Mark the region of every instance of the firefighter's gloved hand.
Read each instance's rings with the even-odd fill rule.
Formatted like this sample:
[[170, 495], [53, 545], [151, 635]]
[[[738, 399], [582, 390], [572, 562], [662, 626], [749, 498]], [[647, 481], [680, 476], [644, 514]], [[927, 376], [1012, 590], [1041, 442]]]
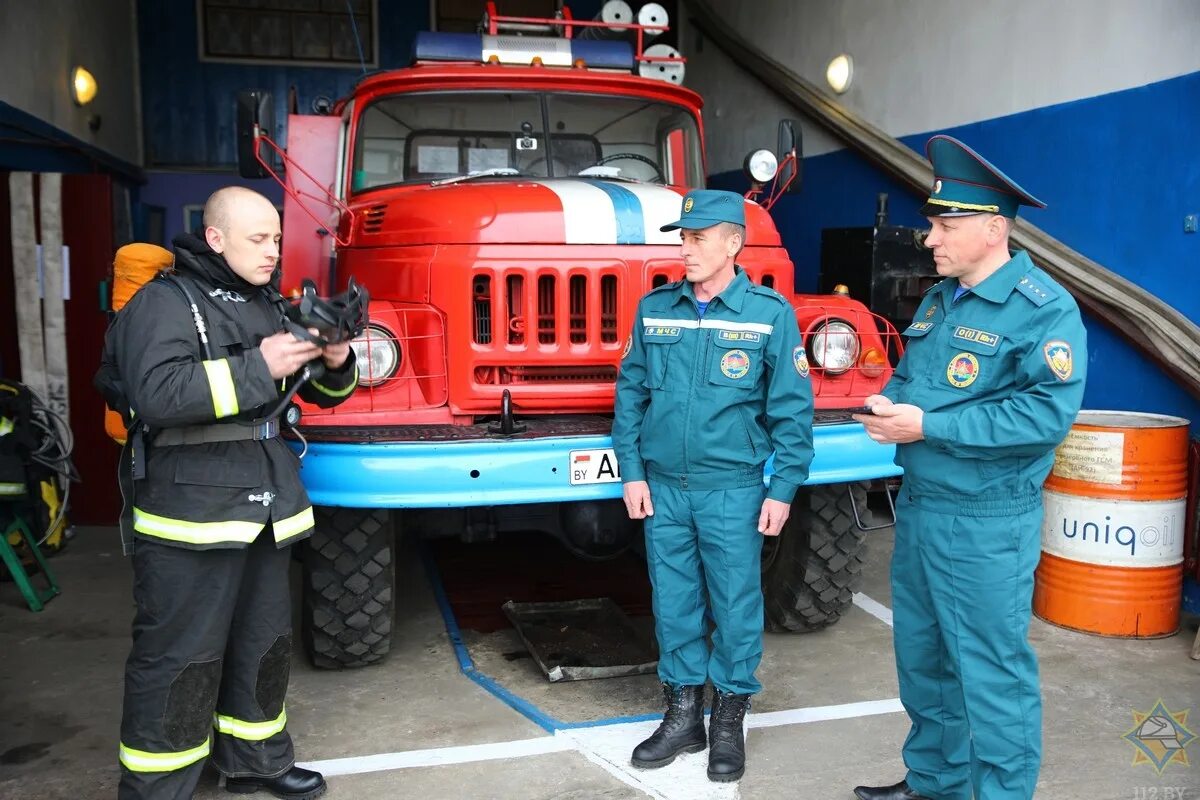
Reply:
[[298, 339], [290, 332], [281, 332], [263, 339], [259, 347], [272, 378], [278, 380], [291, 375], [299, 370], [307, 363], [322, 356], [322, 349], [314, 343]]

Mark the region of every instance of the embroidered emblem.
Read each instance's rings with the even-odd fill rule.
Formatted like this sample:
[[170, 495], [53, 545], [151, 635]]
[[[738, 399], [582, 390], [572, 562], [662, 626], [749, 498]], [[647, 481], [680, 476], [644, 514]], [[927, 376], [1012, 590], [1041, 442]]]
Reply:
[[937, 309], [937, 305], [935, 304], [930, 306], [926, 313], [925, 318], [929, 319], [933, 317]]
[[219, 298], [225, 301], [229, 302], [246, 303], [246, 299], [238, 293], [233, 291], [225, 290], [214, 288], [209, 294], [209, 298]]
[[1043, 348], [1046, 361], [1051, 370], [1060, 381], [1065, 381], [1069, 379], [1073, 371], [1073, 357], [1070, 345], [1063, 341], [1055, 340], [1046, 343]]
[[644, 336], [651, 337], [674, 337], [680, 334], [680, 328], [671, 326], [646, 326], [644, 329]]
[[247, 497], [250, 502], [260, 502], [265, 507], [269, 506], [273, 501], [275, 499], [276, 495], [268, 491], [266, 491], [261, 494], [256, 495], [252, 494]]
[[910, 325], [910, 329], [918, 331], [926, 331], [932, 327], [932, 323], [926, 322], [915, 322]]
[[684, 213], [688, 213], [692, 210], [694, 203], [694, 199], [689, 197], [685, 200], [683, 208]]
[[806, 356], [805, 350], [803, 346], [796, 346], [793, 351], [793, 360], [796, 370], [801, 377], [808, 377], [810, 372], [810, 366]]
[[628, 356], [631, 350], [632, 346], [632, 334], [627, 339], [621, 356], [622, 360]]
[[964, 388], [975, 382], [979, 373], [979, 363], [977, 358], [972, 354], [964, 352], [954, 356], [948, 365], [946, 375], [950, 384], [958, 388]]
[[953, 338], [959, 339], [976, 343], [987, 346], [990, 350], [995, 350], [998, 346], [1001, 337], [999, 335], [976, 329], [960, 326], [955, 329], [953, 334]]
[[741, 379], [749, 372], [750, 366], [750, 361], [749, 357], [745, 351], [739, 349], [726, 352], [722, 357], [720, 363], [720, 371], [727, 377], [733, 379]]
[[761, 334], [750, 331], [740, 331], [718, 330], [717, 335], [717, 339], [721, 341], [736, 341], [757, 342], [761, 341]]
[[942, 181], [939, 179], [935, 181], [933, 187], [933, 194], [936, 195], [940, 193], [942, 189]]

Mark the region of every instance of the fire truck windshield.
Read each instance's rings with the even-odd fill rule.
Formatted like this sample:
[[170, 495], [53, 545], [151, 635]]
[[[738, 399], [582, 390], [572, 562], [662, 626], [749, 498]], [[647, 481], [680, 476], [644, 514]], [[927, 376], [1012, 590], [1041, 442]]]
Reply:
[[366, 107], [359, 118], [354, 143], [352, 192], [408, 183], [427, 183], [435, 180], [486, 173], [499, 176], [512, 169], [517, 176], [544, 178], [578, 176], [613, 177], [690, 187], [702, 186], [701, 146], [695, 116], [684, 107], [632, 97], [564, 93], [446, 92], [404, 94], [383, 98]]

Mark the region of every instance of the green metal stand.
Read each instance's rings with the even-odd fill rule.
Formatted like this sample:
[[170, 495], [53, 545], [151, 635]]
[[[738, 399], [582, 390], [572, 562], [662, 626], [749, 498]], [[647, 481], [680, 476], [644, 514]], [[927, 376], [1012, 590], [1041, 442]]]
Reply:
[[[24, 518], [14, 510], [12, 519], [0, 539], [0, 556], [32, 611], [41, 611], [45, 603], [60, 593], [52, 572], [40, 550]], [[38, 589], [33, 586], [19, 556], [9, 542], [10, 533], [20, 532], [39, 567], [48, 585], [47, 589]]]

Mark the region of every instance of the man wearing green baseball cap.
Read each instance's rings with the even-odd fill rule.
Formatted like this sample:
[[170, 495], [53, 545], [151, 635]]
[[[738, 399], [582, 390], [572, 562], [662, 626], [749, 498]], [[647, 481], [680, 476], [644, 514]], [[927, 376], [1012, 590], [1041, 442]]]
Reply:
[[875, 441], [898, 444], [896, 461], [905, 471], [897, 504], [892, 576], [895, 651], [901, 699], [912, 723], [902, 751], [908, 775], [900, 783], [885, 787], [856, 787], [860, 800], [1025, 800], [1033, 798], [1041, 761], [1041, 702], [1036, 655], [1027, 640], [1035, 569], [1041, 554], [1042, 484], [1082, 402], [1087, 360], [1086, 334], [1074, 299], [1022, 251], [1009, 251], [1009, 234], [1020, 205], [1045, 205], [960, 141], [939, 134], [926, 144], [935, 180], [922, 212], [933, 226], [925, 243], [943, 280], [928, 291], [907, 331], [907, 349], [882, 394], [867, 398], [873, 414], [855, 416]]
[[[797, 488], [805, 481], [812, 456], [812, 393], [795, 313], [785, 298], [771, 289], [754, 284], [735, 261], [746, 240], [745, 198], [732, 192], [696, 190], [683, 197], [681, 218], [660, 230], [680, 229], [685, 279], [656, 288], [640, 301], [617, 381], [613, 440], [624, 483], [624, 498], [630, 518], [643, 519], [660, 655], [658, 669], [667, 705], [663, 724], [632, 752], [632, 765], [645, 769], [666, 766], [681, 752], [699, 752], [707, 746], [703, 715], [705, 684], [711, 678], [716, 696], [708, 736], [708, 778], [722, 783], [739, 779], [745, 768], [743, 722], [752, 695], [762, 689], [754, 674], [762, 655], [763, 601], [760, 578], [762, 535], [779, 536]], [[773, 451], [776, 459], [769, 488], [764, 488], [763, 466]], [[709, 616], [715, 622], [711, 651], [707, 643]]]

